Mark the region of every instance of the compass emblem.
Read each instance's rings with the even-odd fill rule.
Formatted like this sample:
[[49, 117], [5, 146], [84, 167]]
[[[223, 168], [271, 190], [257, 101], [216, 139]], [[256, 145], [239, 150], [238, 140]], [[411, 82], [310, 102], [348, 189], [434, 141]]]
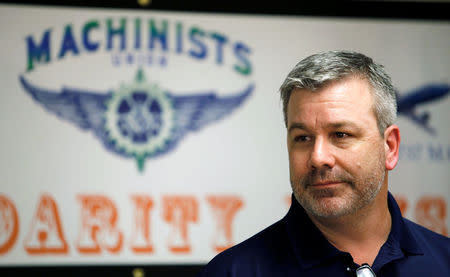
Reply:
[[130, 84], [122, 85], [118, 91], [106, 103], [107, 109], [105, 113], [105, 127], [110, 141], [114, 143], [115, 147], [119, 150], [126, 152], [129, 156], [134, 156], [139, 165], [144, 162], [145, 157], [152, 155], [163, 148], [171, 136], [173, 127], [173, 107], [170, 98], [157, 85], [148, 83], [145, 79], [141, 71], [139, 71], [135, 81]]

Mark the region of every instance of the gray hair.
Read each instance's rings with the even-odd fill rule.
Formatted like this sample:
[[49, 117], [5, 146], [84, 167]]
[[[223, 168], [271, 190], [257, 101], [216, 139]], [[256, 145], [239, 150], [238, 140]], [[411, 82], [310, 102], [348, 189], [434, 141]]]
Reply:
[[287, 127], [287, 107], [293, 89], [298, 88], [314, 91], [323, 87], [331, 81], [338, 81], [350, 76], [354, 76], [362, 78], [368, 81], [371, 86], [374, 99], [374, 110], [379, 130], [382, 137], [386, 128], [395, 122], [397, 115], [397, 96], [390, 77], [385, 71], [383, 66], [374, 62], [372, 59], [360, 53], [349, 51], [331, 51], [312, 55], [300, 61], [290, 72], [279, 89], [283, 106], [284, 119]]

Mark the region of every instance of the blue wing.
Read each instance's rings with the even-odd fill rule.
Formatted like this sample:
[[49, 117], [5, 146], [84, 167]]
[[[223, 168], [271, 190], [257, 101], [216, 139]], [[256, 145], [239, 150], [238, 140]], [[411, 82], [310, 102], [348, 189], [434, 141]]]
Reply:
[[197, 131], [215, 121], [219, 120], [232, 113], [252, 92], [254, 88], [254, 84], [251, 84], [243, 90], [231, 96], [223, 97], [219, 97], [213, 93], [179, 96], [169, 95], [172, 101], [175, 112], [174, 127], [174, 132], [172, 137], [171, 144], [175, 144], [189, 131]]
[[97, 93], [66, 88], [63, 88], [61, 92], [57, 92], [39, 88], [31, 84], [21, 75], [20, 81], [25, 90], [40, 104], [48, 111], [55, 114], [62, 119], [70, 121], [82, 129], [87, 130], [91, 129], [94, 133], [103, 143], [107, 149], [123, 156], [130, 156], [121, 150], [115, 148], [113, 142], [109, 141], [104, 127], [105, 121], [103, 116], [106, 109], [106, 102], [111, 96], [112, 92], [102, 93]]
[[404, 95], [397, 95], [397, 99], [398, 113], [407, 117], [425, 130], [432, 135], [436, 134], [436, 130], [429, 125], [430, 114], [428, 112], [424, 112], [418, 115], [415, 109], [417, 106], [428, 102], [435, 101], [447, 95], [450, 91], [450, 86], [447, 84], [428, 84], [417, 89]]
[[39, 88], [31, 84], [21, 75], [20, 81], [25, 90], [40, 104], [47, 110], [55, 114], [59, 117], [74, 123], [79, 127], [86, 130], [89, 129], [97, 130], [103, 127], [103, 115], [106, 108], [105, 101], [111, 97], [111, 93], [107, 93], [103, 94], [76, 90], [75, 89], [63, 88], [61, 92], [57, 92]]
[[425, 86], [424, 86], [417, 89], [404, 95], [400, 95], [397, 100], [398, 108], [399, 112], [407, 111], [413, 108], [418, 105], [432, 101], [434, 101], [447, 95], [450, 91], [450, 86], [446, 84], [430, 84]]

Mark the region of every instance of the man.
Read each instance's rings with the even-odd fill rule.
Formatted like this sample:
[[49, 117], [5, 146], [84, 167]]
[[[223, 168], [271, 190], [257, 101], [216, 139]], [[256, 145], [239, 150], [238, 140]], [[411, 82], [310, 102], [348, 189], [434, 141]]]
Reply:
[[381, 66], [365, 55], [348, 51], [331, 51], [310, 56], [298, 63], [288, 75], [280, 89], [287, 134], [287, 143], [291, 184], [293, 191], [291, 208], [284, 218], [243, 242], [219, 254], [203, 268], [199, 276], [259, 276], [376, 276], [450, 276], [450, 239], [428, 230], [402, 217], [396, 202], [388, 190], [388, 172], [397, 165], [400, 140], [399, 128], [394, 123], [396, 119], [396, 95], [389, 77]]

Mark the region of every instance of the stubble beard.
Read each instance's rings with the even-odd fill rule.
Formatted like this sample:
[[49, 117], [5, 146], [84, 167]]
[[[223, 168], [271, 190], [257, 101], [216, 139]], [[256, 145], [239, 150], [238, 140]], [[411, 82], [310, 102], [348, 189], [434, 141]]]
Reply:
[[[358, 176], [354, 176], [342, 169], [336, 168], [331, 169], [313, 170], [296, 182], [291, 181], [291, 185], [296, 199], [310, 215], [321, 218], [335, 218], [353, 214], [373, 201], [378, 194], [384, 182], [385, 170], [382, 157], [378, 157], [377, 162], [372, 168], [372, 171]], [[342, 183], [336, 187], [324, 188], [315, 188], [311, 185], [321, 181], [330, 181]]]

